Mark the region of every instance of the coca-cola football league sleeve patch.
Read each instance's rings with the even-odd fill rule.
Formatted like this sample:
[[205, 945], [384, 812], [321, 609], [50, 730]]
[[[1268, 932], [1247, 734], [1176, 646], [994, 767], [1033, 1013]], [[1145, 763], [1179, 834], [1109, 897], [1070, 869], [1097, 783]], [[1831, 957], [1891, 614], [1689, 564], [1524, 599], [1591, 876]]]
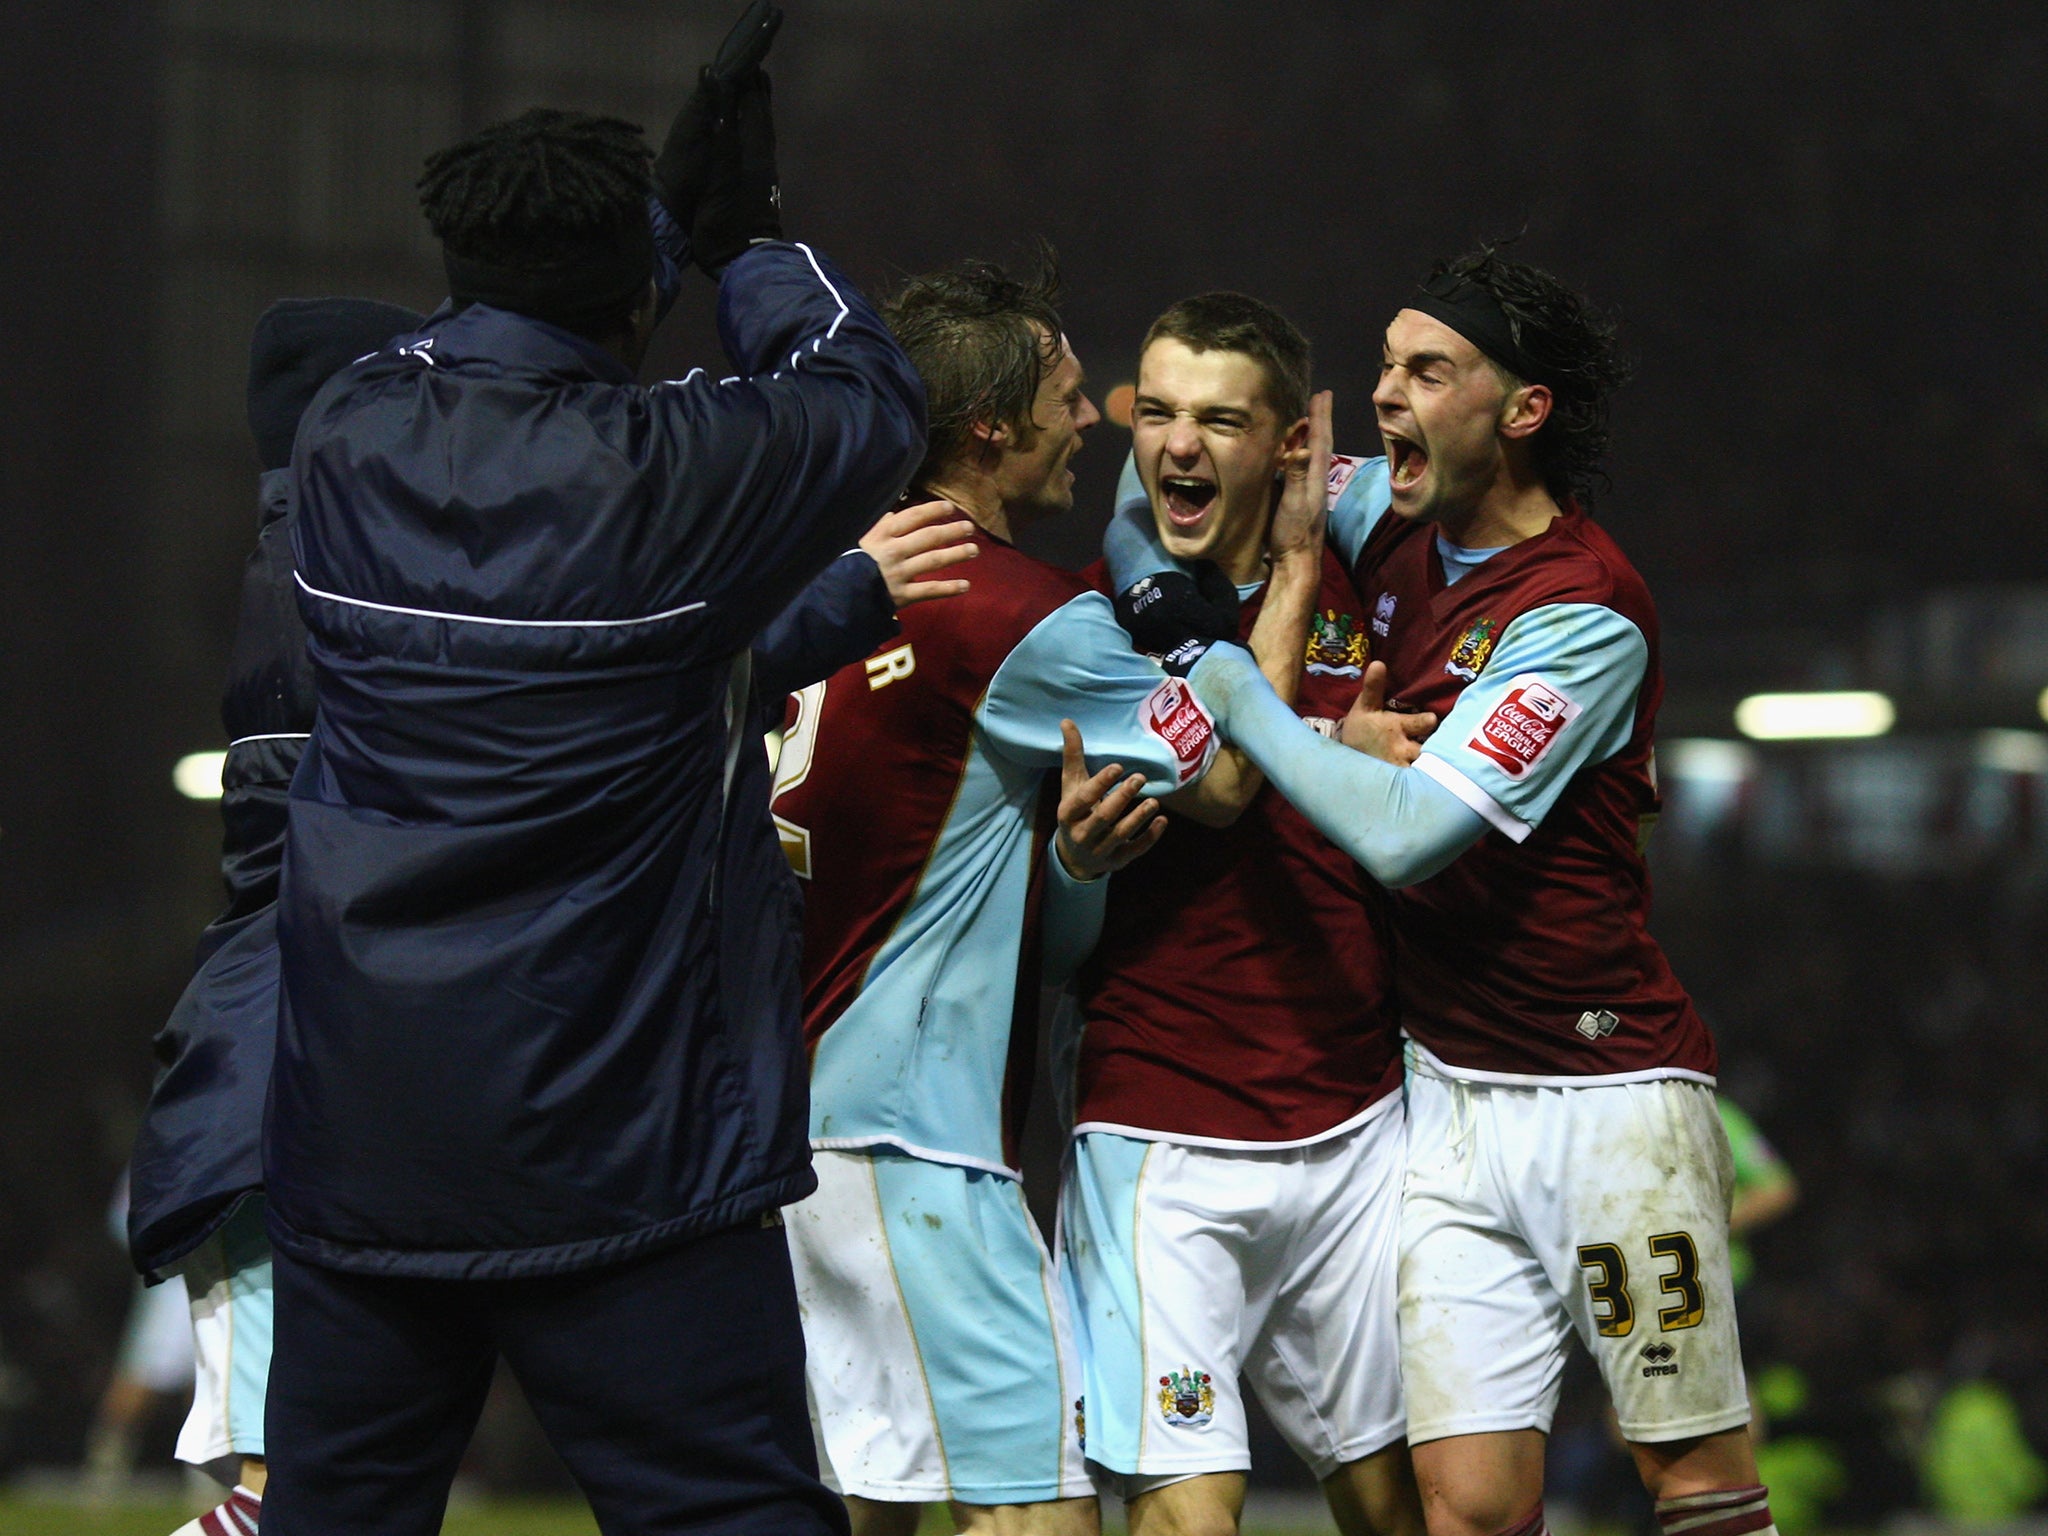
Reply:
[[1133, 650], [1106, 597], [1092, 591], [1074, 597], [1040, 621], [1003, 661], [975, 713], [990, 750], [1009, 760], [1030, 766], [1058, 768], [1062, 752], [1061, 719], [1073, 719], [1081, 732], [1086, 763], [1092, 773], [1112, 762], [1145, 776], [1147, 796], [1171, 793], [1205, 774], [1219, 745], [1214, 721], [1188, 686]]
[[1633, 732], [1636, 700], [1647, 670], [1648, 645], [1636, 625], [1615, 611], [1596, 604], [1554, 604], [1525, 613], [1508, 623], [1476, 676], [1424, 747], [1415, 767], [1447, 789], [1497, 830], [1519, 843], [1539, 824], [1576, 773], [1621, 751]]
[[1203, 775], [1211, 764], [1219, 745], [1213, 720], [1183, 680], [1168, 675], [1145, 700], [1142, 715], [1144, 727], [1165, 744], [1175, 759], [1177, 788]]

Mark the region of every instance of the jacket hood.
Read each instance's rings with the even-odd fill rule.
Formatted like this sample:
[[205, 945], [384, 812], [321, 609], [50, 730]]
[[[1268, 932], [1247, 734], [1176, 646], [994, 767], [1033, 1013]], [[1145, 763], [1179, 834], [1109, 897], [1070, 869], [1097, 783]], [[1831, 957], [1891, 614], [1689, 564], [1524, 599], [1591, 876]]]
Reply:
[[248, 388], [248, 419], [265, 470], [287, 466], [300, 417], [322, 385], [349, 362], [377, 350], [394, 337], [420, 329], [425, 317], [403, 307], [362, 298], [280, 299], [259, 317], [252, 340]]

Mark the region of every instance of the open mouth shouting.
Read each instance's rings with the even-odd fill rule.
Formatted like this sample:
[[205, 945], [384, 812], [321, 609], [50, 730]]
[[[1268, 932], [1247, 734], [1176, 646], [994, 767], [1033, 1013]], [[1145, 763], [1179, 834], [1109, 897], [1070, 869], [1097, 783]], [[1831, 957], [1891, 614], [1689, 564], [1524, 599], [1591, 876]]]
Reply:
[[1176, 475], [1161, 477], [1160, 485], [1167, 519], [1176, 528], [1191, 529], [1199, 525], [1218, 494], [1220, 488], [1214, 480], [1197, 477]]
[[1406, 438], [1382, 428], [1382, 436], [1389, 463], [1390, 487], [1396, 493], [1414, 490], [1428, 470], [1429, 456], [1421, 446]]

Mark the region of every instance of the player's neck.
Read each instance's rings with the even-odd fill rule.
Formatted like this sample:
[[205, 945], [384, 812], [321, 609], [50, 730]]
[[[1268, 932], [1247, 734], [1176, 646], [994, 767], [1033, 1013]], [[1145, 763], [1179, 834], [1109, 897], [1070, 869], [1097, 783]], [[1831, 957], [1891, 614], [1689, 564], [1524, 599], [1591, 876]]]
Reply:
[[947, 500], [956, 506], [984, 531], [1006, 543], [1014, 543], [1011, 521], [1005, 504], [991, 478], [967, 468], [954, 468], [933, 477], [925, 488], [930, 496]]
[[1547, 530], [1563, 512], [1541, 480], [1516, 474], [1511, 466], [1505, 465], [1484, 494], [1468, 507], [1441, 519], [1438, 528], [1448, 543], [1465, 548], [1498, 548], [1520, 543]]
[[1267, 581], [1269, 573], [1267, 547], [1273, 508], [1269, 503], [1257, 523], [1255, 533], [1249, 528], [1243, 529], [1238, 537], [1222, 539], [1207, 555], [1234, 585], [1240, 588]]

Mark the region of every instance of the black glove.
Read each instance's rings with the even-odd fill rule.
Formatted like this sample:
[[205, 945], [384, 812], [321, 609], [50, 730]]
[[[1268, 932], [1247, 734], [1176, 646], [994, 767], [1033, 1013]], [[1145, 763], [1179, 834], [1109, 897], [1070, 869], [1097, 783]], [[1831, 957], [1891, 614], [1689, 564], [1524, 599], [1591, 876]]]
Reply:
[[1114, 605], [1117, 620], [1130, 636], [1135, 649], [1156, 657], [1164, 670], [1184, 678], [1214, 642], [1238, 640], [1240, 623], [1238, 595], [1234, 586], [1213, 562], [1197, 561], [1192, 575], [1169, 570], [1142, 578], [1116, 597]]
[[690, 229], [706, 190], [712, 182], [720, 150], [731, 147], [720, 142], [729, 133], [740, 89], [758, 74], [782, 20], [782, 11], [767, 0], [754, 0], [724, 39], [714, 62], [701, 69], [698, 84], [673, 121], [652, 169], [656, 193], [680, 226]]
[[758, 70], [737, 89], [729, 125], [717, 134], [711, 179], [697, 207], [690, 233], [693, 261], [713, 278], [755, 242], [781, 239], [780, 200], [769, 78]]

